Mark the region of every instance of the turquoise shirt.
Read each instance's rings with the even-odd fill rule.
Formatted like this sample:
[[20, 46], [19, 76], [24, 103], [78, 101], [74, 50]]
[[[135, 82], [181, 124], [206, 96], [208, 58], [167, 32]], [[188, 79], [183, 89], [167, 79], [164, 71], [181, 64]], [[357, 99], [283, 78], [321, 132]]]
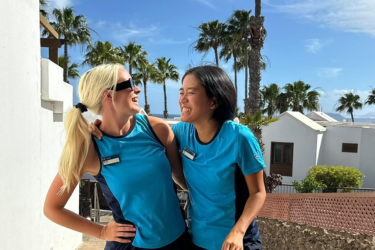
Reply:
[[101, 186], [104, 195], [107, 200], [110, 207], [113, 212], [114, 220], [119, 223], [132, 223], [137, 229], [132, 245], [141, 248], [159, 248], [169, 244], [181, 236], [186, 227], [180, 208], [179, 201], [176, 194], [171, 174], [171, 166], [166, 156], [164, 147], [157, 137], [149, 123], [148, 118], [142, 115], [136, 115], [134, 118], [134, 125], [126, 135], [115, 137], [103, 133], [102, 140], [94, 139], [101, 162], [101, 168], [100, 172], [96, 177]]
[[[190, 198], [189, 215], [190, 232], [192, 236], [192, 240], [194, 244], [200, 247], [211, 250], [220, 250], [225, 239], [238, 219], [241, 215], [245, 204], [248, 198], [248, 189], [244, 177], [260, 171], [265, 168], [260, 148], [258, 142], [252, 133], [247, 127], [235, 123], [231, 121], [226, 121], [218, 131], [210, 143], [202, 143], [198, 138], [195, 127], [192, 124], [181, 122], [171, 128], [174, 133], [182, 156], [183, 168], [189, 191]], [[255, 232], [251, 232], [260, 235], [257, 227]], [[250, 227], [256, 222], [254, 220]]]

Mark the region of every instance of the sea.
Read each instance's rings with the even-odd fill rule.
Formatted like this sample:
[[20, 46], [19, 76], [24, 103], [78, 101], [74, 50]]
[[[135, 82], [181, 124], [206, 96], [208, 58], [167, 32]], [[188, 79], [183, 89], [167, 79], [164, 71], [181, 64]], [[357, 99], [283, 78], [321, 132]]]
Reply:
[[[371, 115], [369, 116], [366, 115], [362, 116], [354, 116], [354, 119], [356, 123], [375, 123], [375, 116]], [[333, 113], [325, 113], [340, 122], [344, 121], [343, 120], [343, 119], [347, 119], [348, 122], [351, 122], [351, 118], [349, 117], [345, 117], [339, 114]], [[179, 117], [182, 115], [180, 114], [169, 114], [169, 119], [174, 119], [175, 117]], [[151, 116], [159, 117], [160, 118], [164, 118], [163, 114], [151, 114]]]
[[[180, 114], [167, 114], [170, 116], [167, 118], [172, 119], [176, 118], [174, 117], [179, 117], [182, 115]], [[150, 116], [152, 116], [160, 118], [164, 118], [164, 115], [162, 114], [150, 114]]]

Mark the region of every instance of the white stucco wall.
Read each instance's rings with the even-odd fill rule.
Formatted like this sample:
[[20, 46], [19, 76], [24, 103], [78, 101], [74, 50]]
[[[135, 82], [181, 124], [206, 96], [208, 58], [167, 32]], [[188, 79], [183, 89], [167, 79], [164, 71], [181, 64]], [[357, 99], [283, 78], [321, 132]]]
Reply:
[[[43, 203], [50, 184], [57, 171], [58, 163], [64, 142], [63, 123], [55, 120], [62, 116], [52, 111], [54, 102], [46, 102], [41, 100], [41, 66], [39, 18], [39, 0], [21, 0], [19, 1], [1, 1], [0, 16], [0, 81], [2, 100], [0, 111], [2, 119], [0, 127], [0, 163], [1, 177], [0, 181], [1, 221], [0, 233], [1, 237], [0, 249], [41, 250], [59, 249], [64, 250], [74, 249], [80, 244], [82, 235], [57, 225], [48, 220], [43, 214]], [[63, 112], [72, 105], [72, 86], [62, 82], [62, 75], [55, 67], [50, 76], [50, 81], [59, 88], [61, 92], [54, 108]], [[68, 204], [68, 209], [78, 212], [78, 192], [75, 192]]]
[[363, 186], [365, 188], [375, 188], [375, 130], [373, 129], [366, 128], [362, 128], [361, 133], [361, 144], [359, 153], [360, 155], [360, 163], [358, 168], [361, 172], [365, 174], [365, 176]]
[[[361, 137], [361, 128], [338, 127], [330, 126], [326, 130], [322, 143], [322, 147], [319, 165], [325, 165], [346, 166], [358, 168], [361, 149], [361, 143], [360, 145]], [[358, 143], [358, 153], [342, 153], [342, 143]]]
[[[357, 168], [366, 176], [364, 179], [363, 188], [375, 188], [375, 130], [367, 128], [342, 127], [328, 126], [322, 144], [321, 155], [319, 159], [319, 165], [324, 165], [345, 166]], [[342, 152], [342, 143], [358, 143], [358, 153], [348, 153]]]
[[318, 134], [322, 134], [322, 132], [318, 132], [310, 128], [298, 121], [294, 118], [287, 115], [284, 115], [277, 121], [263, 128], [263, 142], [265, 145], [265, 152], [263, 156], [267, 167], [266, 172], [269, 176], [271, 155], [271, 142], [287, 142], [294, 143], [293, 162], [293, 176], [291, 177], [283, 176], [283, 184], [291, 184], [293, 180], [300, 180], [304, 178], [310, 167], [316, 165], [317, 158], [316, 153], [318, 145]]

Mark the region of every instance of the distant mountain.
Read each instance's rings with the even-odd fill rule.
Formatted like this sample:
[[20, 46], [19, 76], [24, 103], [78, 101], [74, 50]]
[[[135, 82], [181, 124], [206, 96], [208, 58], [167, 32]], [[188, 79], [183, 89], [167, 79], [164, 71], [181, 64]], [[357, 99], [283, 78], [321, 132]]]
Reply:
[[346, 118], [341, 115], [337, 113], [326, 113], [326, 114], [339, 122], [342, 122], [343, 120], [344, 119], [348, 119]]
[[[375, 112], [372, 112], [365, 115], [360, 115], [356, 116], [355, 114], [354, 118], [355, 122], [362, 123], [375, 123]], [[326, 113], [327, 115], [340, 122], [343, 122], [344, 119], [347, 119], [348, 122], [351, 122], [351, 117], [345, 117], [337, 113]]]
[[370, 112], [364, 115], [361, 116], [363, 117], [375, 117], [375, 112]]

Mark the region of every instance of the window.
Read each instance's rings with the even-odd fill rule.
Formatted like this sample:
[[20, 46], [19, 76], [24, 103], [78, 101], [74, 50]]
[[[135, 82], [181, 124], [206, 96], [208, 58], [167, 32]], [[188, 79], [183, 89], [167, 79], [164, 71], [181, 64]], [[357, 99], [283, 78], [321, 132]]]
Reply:
[[352, 143], [343, 143], [342, 146], [342, 152], [355, 153], [359, 152], [358, 151], [358, 144]]
[[292, 176], [293, 162], [293, 148], [294, 144], [290, 143], [272, 142], [271, 145], [271, 163], [270, 170], [271, 174], [273, 173], [282, 175], [283, 176]]

